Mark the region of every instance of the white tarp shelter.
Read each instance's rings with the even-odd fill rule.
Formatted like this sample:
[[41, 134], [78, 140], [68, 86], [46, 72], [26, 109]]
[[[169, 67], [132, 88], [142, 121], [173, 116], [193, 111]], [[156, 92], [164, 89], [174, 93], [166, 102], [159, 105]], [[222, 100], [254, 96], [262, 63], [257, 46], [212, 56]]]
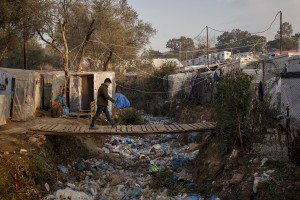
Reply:
[[191, 90], [191, 86], [192, 88], [191, 82], [192, 78], [196, 76], [197, 74], [197, 72], [193, 72], [193, 73], [188, 72], [186, 73], [181, 73], [169, 75], [166, 77], [165, 77], [167, 80], [167, 84], [164, 85], [166, 85], [165, 88], [167, 90], [169, 99], [171, 99], [175, 96], [179, 94], [179, 95], [183, 95], [188, 94]]
[[55, 100], [55, 99], [60, 91], [58, 90], [61, 88], [65, 86], [65, 72], [63, 71], [53, 71], [43, 70], [39, 70], [38, 73], [40, 73], [41, 77], [41, 106], [44, 108], [50, 108], [50, 102]]
[[269, 91], [269, 93], [271, 96], [271, 104], [280, 110], [282, 114], [286, 115], [287, 106], [289, 107], [290, 117], [291, 115], [292, 119], [296, 120], [297, 124], [300, 124], [300, 57], [296, 58], [291, 58], [289, 64], [287, 68], [287, 72], [281, 76], [281, 77], [278, 81], [273, 84]]
[[6, 96], [4, 95], [0, 95], [0, 126], [6, 124], [6, 120], [5, 111], [7, 106], [6, 103]]
[[11, 119], [17, 121], [26, 121], [34, 117], [36, 109], [40, 107], [41, 103], [40, 92], [40, 77], [39, 73], [33, 71], [20, 69], [0, 68], [0, 71], [8, 73], [12, 76], [12, 82], [11, 86], [12, 90], [12, 108]]
[[[104, 82], [105, 78], [109, 78], [113, 81], [111, 85], [108, 89], [108, 92], [111, 97], [114, 98], [115, 88], [115, 72], [107, 71], [101, 71], [99, 72], [74, 72], [70, 73], [70, 91], [69, 95], [70, 99], [70, 112], [80, 113], [81, 112], [90, 112], [91, 108], [90, 105], [92, 101], [97, 99], [98, 87]], [[111, 113], [112, 110], [112, 104], [109, 100], [108, 109]], [[97, 102], [95, 101], [95, 105]]]
[[12, 75], [7, 73], [0, 70], [0, 95], [4, 95], [5, 99], [6, 99], [5, 103], [4, 112], [5, 119], [9, 119], [11, 116], [11, 106], [13, 94], [13, 89], [12, 85], [14, 85], [14, 80]]

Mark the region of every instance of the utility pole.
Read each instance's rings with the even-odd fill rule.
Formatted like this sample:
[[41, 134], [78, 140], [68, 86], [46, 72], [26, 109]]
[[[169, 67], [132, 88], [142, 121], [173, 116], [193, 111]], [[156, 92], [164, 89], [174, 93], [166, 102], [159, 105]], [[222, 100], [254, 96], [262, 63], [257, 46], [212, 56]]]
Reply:
[[280, 55], [282, 52], [282, 13], [280, 10], [279, 14], [280, 12]]
[[208, 26], [206, 26], [207, 38], [207, 44], [206, 48], [207, 60], [207, 64], [209, 68], [209, 60], [208, 47]]
[[263, 67], [262, 72], [262, 83], [264, 87], [265, 79], [265, 60], [263, 60], [263, 61], [262, 65], [263, 63], [262, 69]]

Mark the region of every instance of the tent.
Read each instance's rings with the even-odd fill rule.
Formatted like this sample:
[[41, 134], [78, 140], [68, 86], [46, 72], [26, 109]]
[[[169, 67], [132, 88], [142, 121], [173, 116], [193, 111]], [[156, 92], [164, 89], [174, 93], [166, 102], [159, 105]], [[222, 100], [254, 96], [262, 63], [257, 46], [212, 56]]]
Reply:
[[11, 80], [8, 79], [8, 91], [10, 87], [12, 92], [6, 91], [6, 94], [12, 98], [11, 111], [11, 119], [17, 121], [26, 121], [34, 117], [36, 109], [40, 107], [41, 103], [40, 92], [40, 77], [39, 73], [33, 71], [20, 69], [0, 68], [0, 71], [8, 73], [12, 76]]
[[[91, 112], [91, 103], [94, 103], [95, 106], [97, 102], [96, 103], [98, 89], [103, 82], [104, 82], [105, 78], [110, 78], [112, 81], [112, 85], [108, 89], [108, 93], [112, 98], [115, 91], [115, 72], [103, 71], [98, 72], [70, 72], [70, 90], [69, 94], [70, 102], [70, 112], [80, 113], [83, 112]], [[109, 101], [108, 110], [112, 112], [112, 105]]]

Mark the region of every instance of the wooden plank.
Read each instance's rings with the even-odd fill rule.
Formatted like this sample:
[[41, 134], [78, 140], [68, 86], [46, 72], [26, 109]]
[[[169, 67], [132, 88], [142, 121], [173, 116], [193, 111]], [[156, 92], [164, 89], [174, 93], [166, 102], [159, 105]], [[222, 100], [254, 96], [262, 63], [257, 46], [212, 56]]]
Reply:
[[206, 129], [210, 129], [211, 127], [211, 125], [207, 122], [202, 122], [202, 124], [205, 128]]
[[113, 127], [110, 127], [110, 133], [117, 133], [117, 126]]
[[157, 125], [156, 128], [161, 132], [166, 132], [169, 130], [164, 126], [166, 125]]
[[173, 129], [168, 125], [164, 125], [165, 127], [168, 131], [168, 132], [172, 132]]
[[193, 131], [195, 130], [195, 127], [191, 124], [184, 124], [189, 127], [190, 127], [190, 130]]
[[110, 126], [101, 126], [98, 130], [97, 134], [98, 133], [102, 133], [101, 134], [105, 133], [110, 134], [112, 129], [114, 129]]
[[53, 125], [48, 128], [47, 127], [47, 131], [51, 131], [56, 127], [57, 127], [58, 124], [51, 124]]
[[30, 128], [30, 130], [38, 130], [43, 126], [46, 124], [38, 124]]
[[79, 131], [81, 132], [79, 133], [84, 133], [88, 130], [89, 130], [90, 125], [89, 127], [89, 125], [84, 125], [82, 126], [81, 126]]
[[173, 124], [175, 128], [176, 127], [178, 131], [184, 131], [183, 127], [182, 129], [178, 124]]
[[141, 133], [142, 131], [142, 129], [140, 125], [133, 125], [132, 127], [132, 131], [135, 133]]
[[186, 132], [186, 131], [190, 131], [189, 130], [184, 124], [175, 124], [178, 126], [181, 128], [182, 128], [182, 130]]
[[195, 124], [196, 123], [191, 123], [193, 124], [189, 124], [189, 126], [193, 127], [193, 130], [196, 131], [199, 129]]
[[71, 125], [70, 129], [67, 130], [70, 132], [74, 132], [77, 127], [77, 125]]
[[171, 129], [172, 132], [177, 132], [177, 128], [172, 124], [167, 126]]
[[80, 132], [80, 130], [82, 126], [83, 125], [77, 125], [76, 129], [73, 131], [76, 133]]
[[204, 130], [205, 129], [205, 125], [204, 127], [202, 123], [195, 123], [194, 126], [198, 127], [198, 130]]
[[65, 126], [64, 124], [59, 124], [53, 129], [51, 130], [54, 132], [62, 132], [62, 131]]
[[41, 128], [41, 130], [45, 131], [49, 130], [47, 129], [53, 125], [54, 124], [47, 124]]
[[151, 133], [153, 132], [151, 125], [145, 125], [146, 131], [146, 132]]
[[179, 125], [187, 131], [191, 131], [195, 129], [187, 124], [181, 124]]
[[117, 125], [116, 130], [117, 133], [121, 132], [121, 126], [119, 125]]
[[126, 126], [127, 130], [128, 133], [132, 132], [132, 128], [131, 125], [128, 125]]
[[127, 130], [126, 125], [121, 125], [121, 132], [127, 132]]
[[206, 122], [206, 123], [210, 128], [214, 128], [215, 126], [215, 124], [210, 122]]
[[154, 133], [155, 131], [155, 133], [159, 132], [156, 125], [150, 125]]
[[69, 133], [71, 132], [69, 131], [72, 127], [72, 125], [66, 125], [65, 130], [64, 128], [64, 132]]
[[145, 125], [141, 125], [141, 128], [143, 132], [147, 132], [146, 126]]

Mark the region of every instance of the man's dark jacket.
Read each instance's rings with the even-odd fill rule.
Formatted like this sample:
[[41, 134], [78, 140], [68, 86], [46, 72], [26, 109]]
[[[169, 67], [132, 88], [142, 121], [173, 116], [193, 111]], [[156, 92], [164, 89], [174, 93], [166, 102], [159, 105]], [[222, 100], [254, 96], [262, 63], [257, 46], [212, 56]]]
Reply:
[[104, 83], [102, 83], [98, 90], [97, 101], [97, 105], [106, 106], [108, 105], [108, 100], [109, 100], [113, 103], [115, 103], [114, 99], [109, 96], [108, 93], [108, 86]]

